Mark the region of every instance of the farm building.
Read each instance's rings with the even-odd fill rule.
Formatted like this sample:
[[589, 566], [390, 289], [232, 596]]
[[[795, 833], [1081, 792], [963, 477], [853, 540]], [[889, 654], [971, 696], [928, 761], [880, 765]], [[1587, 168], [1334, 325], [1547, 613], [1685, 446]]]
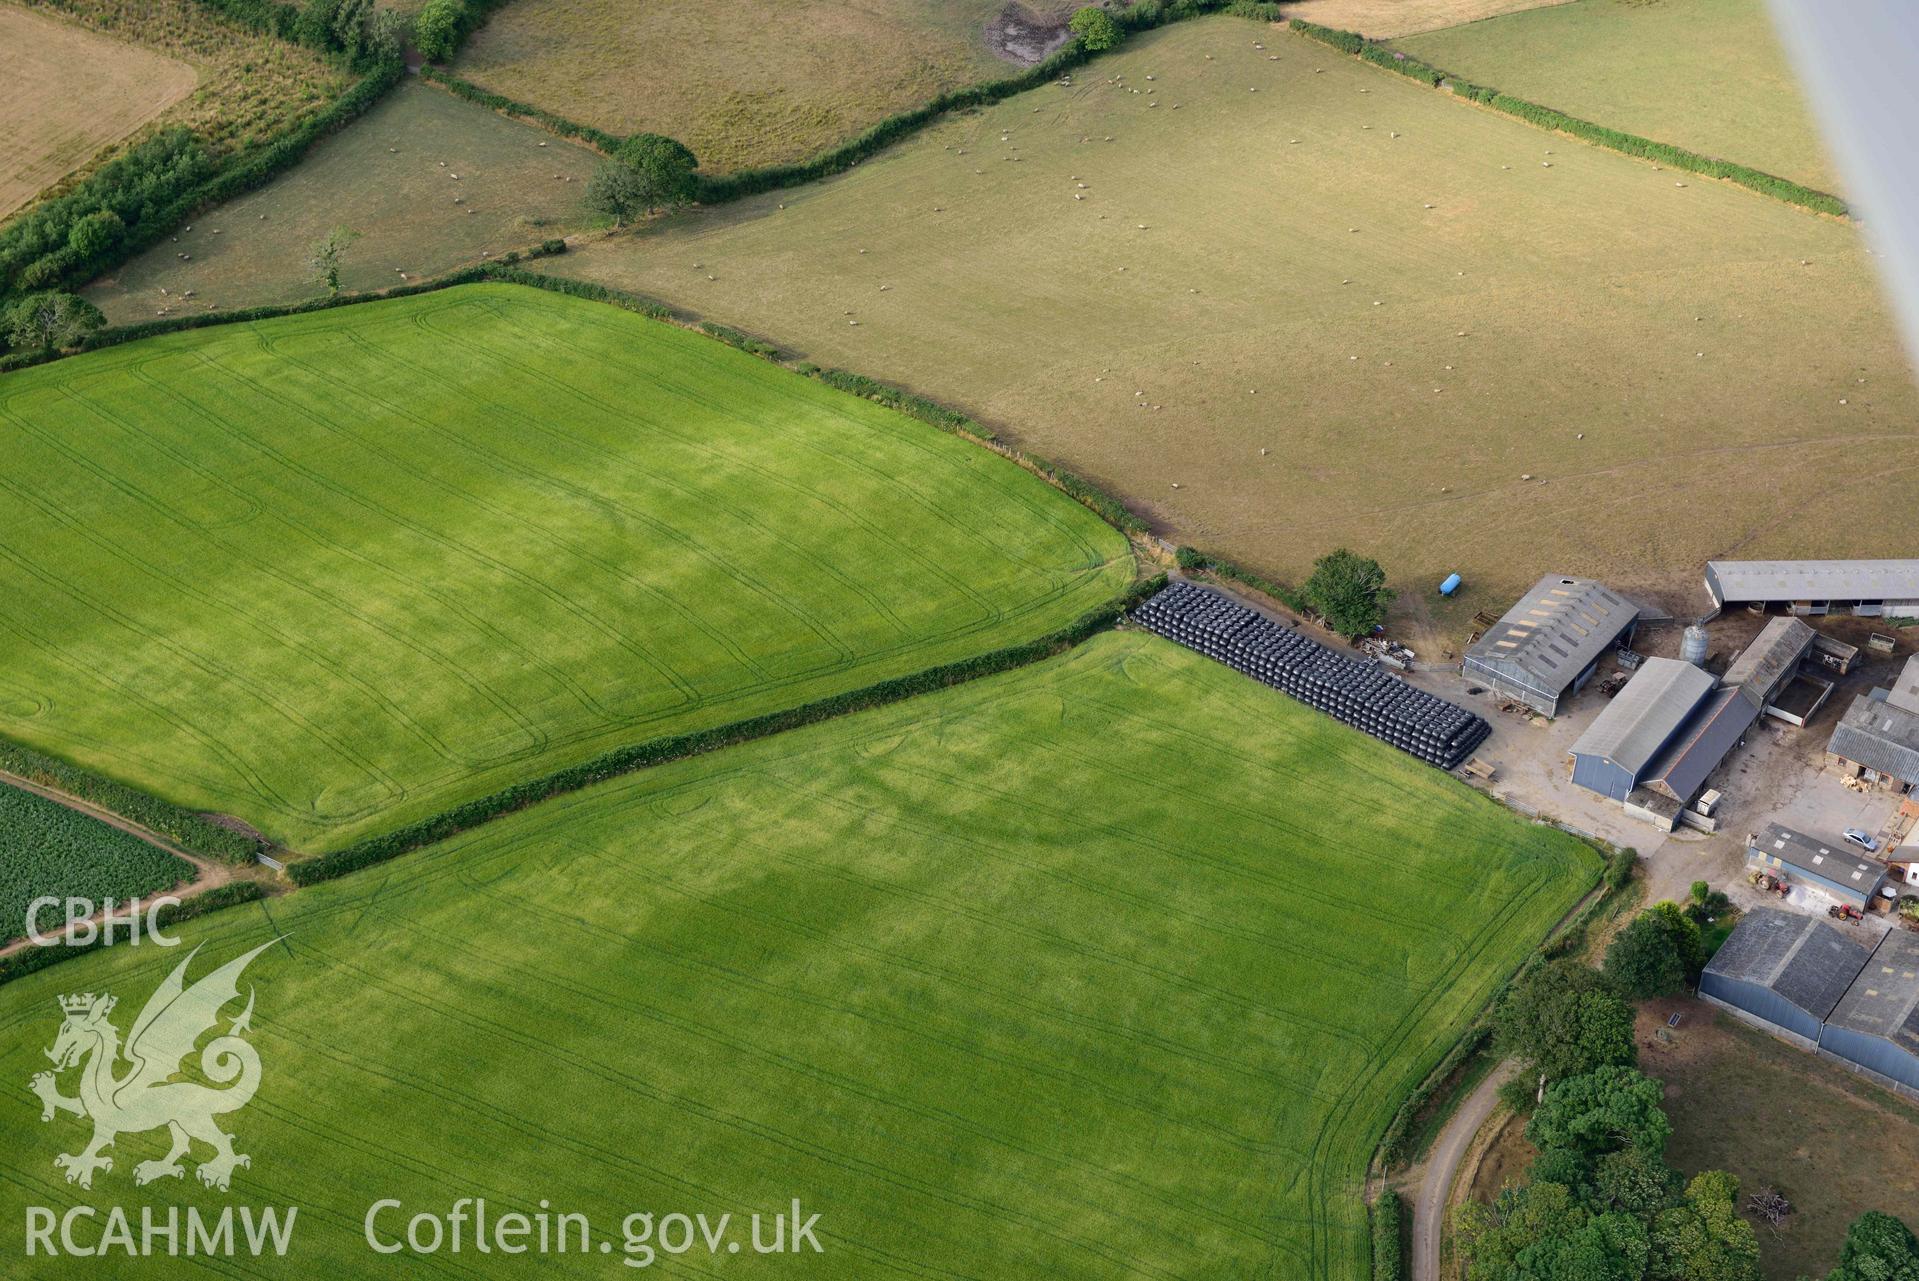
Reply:
[[1919, 617], [1919, 560], [1808, 560], [1800, 561], [1709, 561], [1704, 581], [1717, 609], [1736, 604], [1760, 609], [1782, 607], [1799, 616], [1844, 612], [1865, 616]]
[[1736, 657], [1721, 680], [1722, 687], [1734, 688], [1760, 713], [1802, 726], [1825, 702], [1833, 687], [1830, 682], [1801, 672], [1801, 664], [1812, 654], [1820, 638], [1812, 628], [1797, 618], [1781, 617], [1770, 620], [1758, 636]]
[[1857, 696], [1834, 731], [1828, 745], [1827, 760], [1849, 775], [1896, 792], [1909, 793], [1919, 781], [1919, 713], [1897, 705], [1881, 691]]
[[1892, 880], [1910, 886], [1919, 886], [1919, 822], [1906, 835], [1902, 843], [1887, 853], [1886, 857]]
[[1919, 653], [1909, 658], [1901, 673], [1887, 692], [1885, 701], [1895, 708], [1919, 714]]
[[1771, 908], [1757, 908], [1746, 914], [1704, 970], [1698, 988], [1700, 996], [1809, 1049], [1816, 1049], [1824, 1023], [1868, 961], [1869, 950], [1861, 941], [1816, 918]]
[[1571, 748], [1573, 783], [1626, 804], [1628, 809], [1671, 830], [1680, 810], [1758, 713], [1734, 691], [1716, 691], [1713, 677], [1700, 668], [1674, 659], [1650, 658]]
[[1837, 848], [1774, 822], [1762, 833], [1748, 838], [1748, 862], [1790, 884], [1807, 885], [1862, 911], [1884, 882], [1889, 870], [1886, 864], [1843, 845]]
[[1886, 934], [1829, 1016], [1818, 1040], [1821, 1053], [1841, 1060], [1905, 1095], [1919, 1096], [1919, 935], [1898, 928]]
[[1585, 685], [1606, 650], [1630, 643], [1639, 609], [1594, 580], [1548, 575], [1468, 648], [1462, 669], [1465, 675], [1483, 680], [1498, 693], [1519, 700], [1547, 717], [1556, 715], [1562, 700]]

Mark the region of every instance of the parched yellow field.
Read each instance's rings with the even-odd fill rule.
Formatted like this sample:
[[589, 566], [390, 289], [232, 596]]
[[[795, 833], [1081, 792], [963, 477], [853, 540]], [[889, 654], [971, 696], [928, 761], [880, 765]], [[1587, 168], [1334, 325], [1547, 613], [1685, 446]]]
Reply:
[[10, 213], [114, 143], [129, 136], [192, 91], [198, 79], [194, 68], [182, 61], [99, 34], [43, 14], [0, 3], [0, 118], [8, 123], [0, 138], [0, 217]]
[[1295, 0], [1285, 6], [1286, 16], [1382, 39], [1435, 30], [1524, 10], [1563, 4], [1569, 0]]
[[763, 336], [808, 359], [898, 381], [957, 406], [1121, 494], [1178, 538], [1296, 580], [1320, 553], [1343, 544], [1379, 557], [1414, 606], [1451, 570], [1465, 575], [1464, 612], [1505, 602], [1545, 568], [1600, 577], [1624, 589], [1686, 596], [1711, 556], [1909, 555], [1915, 526], [1908, 478], [1919, 464], [1919, 399], [1857, 228], [1738, 189], [1553, 136], [1265, 25], [1219, 16], [1141, 36], [1073, 78], [948, 121], [825, 183], [677, 216], [646, 232], [591, 243], [546, 268], [624, 286]]
[[1605, 125], [1734, 161], [1830, 191], [1839, 183], [1795, 76], [1771, 24], [1764, 0], [1661, 0], [1653, 5], [1615, 0], [1576, 0], [1549, 8], [1507, 16], [1398, 41], [1397, 46], [1442, 69]]
[[[1019, 65], [992, 47], [987, 26], [1009, 5], [1003, 0], [699, 0], [517, 0], [495, 12], [461, 51], [458, 73], [486, 88], [615, 133], [659, 132], [685, 141], [711, 173], [797, 161], [844, 141], [880, 120], [956, 87], [1017, 72]], [[1069, 0], [1025, 0], [1024, 15], [1042, 25], [1058, 23], [1077, 6]]]
[[[112, 39], [116, 48], [125, 43], [191, 65], [199, 80], [187, 97], [164, 113], [164, 123], [188, 126], [219, 152], [239, 151], [262, 143], [325, 109], [354, 78], [311, 50], [269, 34], [251, 32], [227, 20], [199, 0], [29, 0], [34, 10], [64, 18]], [[70, 62], [59, 92], [66, 93], [84, 77], [74, 74]]]

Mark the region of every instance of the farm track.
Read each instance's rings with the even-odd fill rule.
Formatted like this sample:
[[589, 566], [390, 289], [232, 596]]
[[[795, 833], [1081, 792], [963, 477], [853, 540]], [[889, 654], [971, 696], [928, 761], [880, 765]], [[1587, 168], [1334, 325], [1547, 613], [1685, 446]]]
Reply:
[[[235, 870], [232, 866], [186, 850], [150, 829], [62, 790], [29, 779], [0, 769], [0, 783], [38, 796], [139, 839], [191, 865], [196, 873], [192, 883], [168, 892], [184, 902], [235, 879]], [[0, 946], [0, 956], [6, 956], [35, 945], [24, 937]], [[104, 910], [87, 919], [96, 923], [104, 917]]]

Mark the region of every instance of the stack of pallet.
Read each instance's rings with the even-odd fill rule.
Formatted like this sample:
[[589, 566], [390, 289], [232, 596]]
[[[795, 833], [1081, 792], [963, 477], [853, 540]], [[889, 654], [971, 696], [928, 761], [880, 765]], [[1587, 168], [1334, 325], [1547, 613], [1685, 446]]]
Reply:
[[1134, 619], [1150, 630], [1200, 652], [1437, 767], [1451, 769], [1464, 762], [1491, 732], [1485, 719], [1409, 685], [1371, 661], [1345, 656], [1208, 588], [1178, 580], [1135, 609]]

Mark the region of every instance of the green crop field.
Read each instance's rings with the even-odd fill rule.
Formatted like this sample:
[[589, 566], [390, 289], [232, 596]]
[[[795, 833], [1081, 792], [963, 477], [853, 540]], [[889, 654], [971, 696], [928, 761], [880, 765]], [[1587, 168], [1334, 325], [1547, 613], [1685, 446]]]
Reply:
[[1765, 0], [1664, 0], [1651, 4], [1609, 0], [1578, 0], [1567, 4], [1522, 12], [1394, 41], [1396, 46], [1440, 68], [1582, 118], [1787, 177], [1832, 192], [1838, 184], [1800, 88], [1767, 16]]
[[341, 133], [322, 141], [302, 163], [259, 189], [197, 216], [192, 223], [84, 292], [116, 324], [218, 309], [293, 302], [322, 293], [307, 267], [310, 246], [338, 225], [360, 235], [344, 255], [343, 287], [350, 291], [378, 290], [441, 273], [563, 234], [582, 220], [582, 193], [598, 157], [577, 145], [410, 79]]
[[[499, 1213], [549, 1202], [611, 1233], [630, 1211], [748, 1215], [800, 1202], [820, 1217], [821, 1255], [683, 1259], [675, 1274], [834, 1277], [1250, 1277], [1353, 1281], [1369, 1276], [1361, 1188], [1373, 1145], [1396, 1107], [1508, 974], [1596, 880], [1598, 858], [1569, 835], [1525, 822], [1450, 778], [1187, 651], [1140, 633], [1110, 633], [1052, 661], [904, 703], [636, 774], [529, 809], [438, 847], [275, 902], [271, 918], [285, 937], [249, 970], [264, 1083], [251, 1106], [222, 1120], [252, 1160], [225, 1197], [175, 1182], [138, 1190], [127, 1172], [165, 1147], [162, 1137], [123, 1135], [90, 1197], [116, 1204], [301, 1205], [289, 1257], [248, 1266], [260, 1276], [492, 1275], [498, 1259], [374, 1257], [360, 1239], [368, 1206], [392, 1197], [380, 1231], [479, 1194]], [[0, 1079], [25, 1081], [58, 1028], [57, 993], [113, 991], [126, 1024], [178, 955], [119, 948], [0, 988]], [[0, 1218], [84, 1199], [50, 1164], [84, 1139], [72, 1117], [42, 1127], [29, 1100], [0, 1111]], [[244, 907], [181, 928], [207, 968], [272, 938], [261, 909]], [[575, 1254], [543, 1261], [540, 1276], [610, 1276], [606, 1260]], [[148, 1260], [148, 1275], [198, 1275], [186, 1261]], [[42, 1276], [78, 1275], [84, 1266], [46, 1260]]]
[[1708, 556], [1890, 556], [1909, 549], [1910, 501], [1882, 476], [1919, 463], [1919, 396], [1855, 228], [1736, 189], [1558, 138], [1273, 28], [1223, 16], [1164, 27], [1057, 84], [948, 121], [825, 183], [675, 216], [652, 231], [598, 241], [542, 269], [625, 285], [767, 337], [815, 360], [907, 382], [1107, 485], [1183, 540], [1297, 581], [1321, 552], [1344, 543], [1378, 557], [1420, 609], [1449, 570], [1465, 575], [1453, 640], [1476, 608], [1503, 608], [1547, 566], [1652, 595], [1694, 592]]
[[1009, 75], [1058, 44], [1073, 0], [1029, 0], [1021, 7], [998, 0], [784, 0], [739, 0], [720, 6], [708, 0], [517, 0], [494, 13], [461, 51], [458, 74], [496, 92], [614, 133], [659, 132], [680, 138], [712, 173], [798, 161], [846, 140], [877, 122], [953, 88]]
[[[100, 902], [108, 898], [124, 901], [192, 879], [193, 869], [187, 862], [131, 835], [16, 787], [0, 784], [0, 944], [24, 935], [27, 907], [40, 896], [81, 897]], [[57, 910], [40, 918], [41, 929], [56, 932], [61, 915]]]
[[618, 746], [761, 714], [1046, 634], [1120, 594], [1134, 574], [1124, 536], [1040, 480], [987, 450], [679, 328], [545, 292], [497, 284], [162, 337], [14, 374], [0, 388], [0, 630], [9, 641], [0, 732], [196, 808], [230, 813], [303, 850], [328, 849]]

